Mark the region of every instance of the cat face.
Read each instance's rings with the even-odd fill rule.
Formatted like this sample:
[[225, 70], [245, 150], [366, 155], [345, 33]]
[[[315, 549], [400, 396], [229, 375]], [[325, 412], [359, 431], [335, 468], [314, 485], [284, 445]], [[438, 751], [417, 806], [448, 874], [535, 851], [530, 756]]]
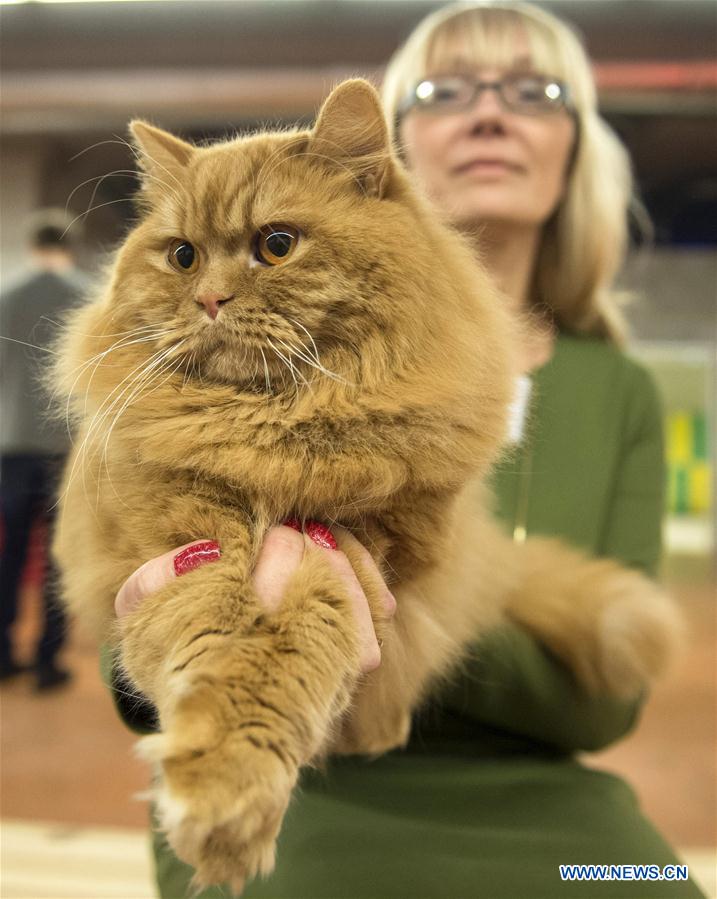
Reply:
[[359, 143], [340, 126], [347, 113], [328, 110], [313, 133], [261, 135], [198, 149], [139, 122], [133, 125], [145, 174], [144, 219], [130, 238], [119, 259], [115, 306], [129, 327], [133, 321], [167, 331], [161, 345], [179, 345], [191, 375], [252, 390], [272, 392], [329, 376], [349, 380], [359, 375], [356, 361], [370, 341], [383, 342], [386, 356], [394, 356], [419, 321], [429, 317], [429, 298], [421, 284], [434, 252], [395, 180], [389, 185], [386, 171], [391, 163], [379, 108], [364, 110], [369, 138], [362, 134]]
[[[300, 154], [307, 142], [286, 136], [273, 141], [258, 137], [195, 152], [189, 166], [152, 181], [149, 212], [122, 255], [118, 272], [118, 299], [128, 320], [167, 329], [166, 342], [182, 343], [182, 350], [197, 375], [209, 381], [222, 381], [244, 389], [277, 390], [296, 379], [311, 378], [321, 365], [321, 355], [342, 343], [347, 347], [372, 321], [367, 294], [366, 280], [378, 285], [369, 260], [361, 259], [347, 272], [340, 262], [348, 245], [366, 242], [366, 237], [346, 213], [347, 196], [333, 197], [310, 164]], [[347, 222], [342, 226], [331, 226], [320, 210], [328, 210], [332, 220]]]
[[[437, 221], [436, 213], [415, 192], [391, 149], [378, 96], [365, 81], [349, 81], [338, 87], [327, 100], [312, 131], [257, 135], [201, 148], [140, 122], [132, 126], [144, 175], [140, 220], [119, 252], [106, 295], [74, 322], [60, 372], [81, 416], [97, 409], [100, 422], [112, 412], [114, 439], [143, 440], [142, 457], [237, 478], [238, 446], [244, 447], [241, 483], [278, 481], [311, 484], [312, 496], [346, 494], [379, 481], [389, 486], [416, 480], [426, 486], [459, 480], [487, 463], [501, 443], [510, 391], [505, 321], [499, 300], [463, 238]], [[347, 458], [357, 473], [353, 481], [347, 475]]]

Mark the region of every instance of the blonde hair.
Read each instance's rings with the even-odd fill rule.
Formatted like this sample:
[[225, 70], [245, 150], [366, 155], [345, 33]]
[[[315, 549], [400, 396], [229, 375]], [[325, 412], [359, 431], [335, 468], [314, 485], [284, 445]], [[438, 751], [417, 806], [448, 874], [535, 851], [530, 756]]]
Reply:
[[547, 312], [562, 329], [622, 342], [625, 328], [619, 305], [623, 298], [613, 285], [628, 247], [628, 211], [633, 200], [633, 184], [629, 157], [618, 137], [598, 113], [596, 91], [588, 59], [578, 36], [568, 25], [544, 10], [524, 2], [501, 2], [456, 3], [432, 13], [421, 22], [389, 62], [383, 84], [383, 98], [391, 134], [397, 140], [397, 109], [409, 92], [422, 78], [441, 67], [458, 45], [467, 48], [479, 67], [503, 68], [513, 64], [516, 31], [525, 35], [534, 69], [561, 80], [567, 87], [577, 123], [577, 140], [565, 191], [559, 206], [544, 227], [536, 267], [532, 301], [535, 310]]

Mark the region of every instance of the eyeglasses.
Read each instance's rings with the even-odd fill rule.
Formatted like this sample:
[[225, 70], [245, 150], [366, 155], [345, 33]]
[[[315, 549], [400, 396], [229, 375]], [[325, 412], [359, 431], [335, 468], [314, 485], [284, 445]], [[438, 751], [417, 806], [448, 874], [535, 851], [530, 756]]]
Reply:
[[471, 107], [483, 90], [495, 90], [505, 108], [521, 114], [540, 115], [553, 113], [569, 105], [567, 87], [558, 80], [537, 74], [516, 74], [507, 75], [499, 81], [484, 81], [470, 75], [442, 75], [422, 80], [401, 103], [398, 110], [399, 117], [412, 109], [438, 114], [462, 111]]

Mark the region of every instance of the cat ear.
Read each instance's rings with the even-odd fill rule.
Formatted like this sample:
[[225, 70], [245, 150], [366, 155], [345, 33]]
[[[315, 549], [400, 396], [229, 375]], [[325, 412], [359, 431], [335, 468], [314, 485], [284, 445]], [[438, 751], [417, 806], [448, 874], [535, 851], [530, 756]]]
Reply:
[[342, 83], [335, 88], [323, 104], [312, 134], [312, 143], [316, 152], [351, 168], [365, 193], [380, 198], [386, 194], [392, 163], [390, 141], [379, 95], [370, 83], [362, 79], [351, 79]]
[[154, 183], [169, 186], [172, 181], [181, 180], [182, 173], [197, 150], [188, 143], [165, 131], [140, 120], [135, 120], [130, 123], [130, 129], [138, 154], [138, 163], [148, 176], [143, 185], [150, 192]]

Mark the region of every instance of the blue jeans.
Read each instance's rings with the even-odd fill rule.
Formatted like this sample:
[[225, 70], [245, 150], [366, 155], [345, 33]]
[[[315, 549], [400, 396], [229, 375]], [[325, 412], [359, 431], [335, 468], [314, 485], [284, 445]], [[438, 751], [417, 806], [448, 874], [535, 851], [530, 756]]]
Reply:
[[[2, 455], [0, 462], [0, 512], [2, 516], [3, 536], [0, 558], [0, 665], [7, 666], [12, 660], [11, 629], [16, 617], [21, 579], [27, 557], [32, 526], [41, 516], [46, 519], [48, 536], [54, 524], [55, 489], [64, 457], [22, 454]], [[66, 628], [66, 616], [57, 599], [57, 572], [48, 553], [43, 588], [44, 623], [36, 648], [35, 664], [40, 668], [52, 665], [65, 640]]]

